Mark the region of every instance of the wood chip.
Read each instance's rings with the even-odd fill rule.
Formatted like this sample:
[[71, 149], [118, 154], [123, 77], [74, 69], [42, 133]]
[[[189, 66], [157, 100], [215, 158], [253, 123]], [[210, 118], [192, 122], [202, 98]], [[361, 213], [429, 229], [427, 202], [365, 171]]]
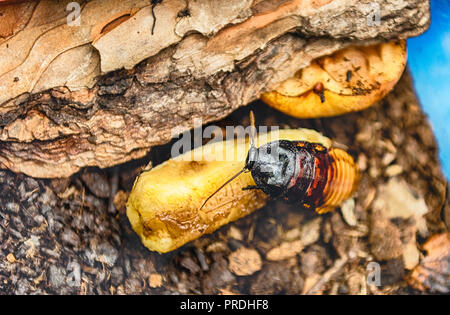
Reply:
[[408, 283], [413, 287], [419, 290], [450, 294], [450, 233], [442, 233], [431, 237], [423, 246], [427, 253], [420, 265], [416, 267], [408, 278]]
[[162, 275], [161, 275], [157, 273], [152, 273], [149, 277], [148, 281], [151, 288], [155, 288], [163, 286], [162, 285], [163, 279]]
[[9, 254], [8, 254], [6, 258], [7, 258], [8, 262], [13, 263], [17, 262], [16, 261], [16, 260], [15, 256], [11, 253]]
[[287, 242], [283, 242], [281, 245], [271, 249], [266, 255], [266, 259], [273, 261], [278, 261], [288, 259], [294, 257], [302, 251], [304, 247], [301, 240], [295, 240], [297, 241]]
[[416, 267], [419, 263], [420, 255], [420, 253], [417, 247], [415, 238], [413, 238], [412, 241], [407, 244], [404, 249], [403, 254], [403, 259], [405, 266], [406, 269], [411, 270]]
[[341, 208], [341, 212], [344, 220], [348, 225], [353, 227], [357, 225], [357, 221], [355, 213], [355, 201], [353, 198], [349, 199], [348, 199], [342, 203]]
[[419, 196], [415, 196], [405, 181], [395, 178], [391, 178], [387, 184], [380, 187], [375, 202], [374, 200], [373, 208], [379, 211], [389, 219], [399, 218], [408, 219], [412, 217], [415, 219], [417, 229], [422, 237], [426, 237], [428, 232], [426, 222], [424, 216], [428, 211], [428, 208], [423, 197]]
[[285, 233], [285, 238], [290, 241], [295, 240], [301, 237], [301, 233], [299, 228], [295, 228], [290, 230]]
[[396, 156], [394, 153], [389, 153], [389, 152], [385, 154], [382, 159], [382, 163], [384, 166], [388, 166], [389, 165], [395, 160]]
[[371, 246], [371, 253], [375, 256], [377, 260], [391, 260], [396, 258], [402, 255], [404, 248], [401, 239], [401, 233], [397, 226], [395, 225], [388, 219], [379, 211], [374, 211], [371, 216], [371, 224], [370, 229], [369, 242]]
[[126, 204], [128, 197], [129, 193], [126, 192], [122, 190], [119, 190], [114, 197], [113, 203], [115, 208], [121, 213], [125, 213], [126, 209]]
[[365, 171], [367, 169], [368, 165], [368, 160], [366, 155], [361, 153], [361, 154], [358, 155], [357, 164], [358, 170], [361, 172]]
[[307, 294], [314, 294], [319, 292], [325, 284], [329, 281], [344, 267], [348, 260], [347, 257], [342, 257], [335, 261], [334, 265], [322, 275], [318, 281], [305, 293]]
[[367, 210], [375, 198], [376, 194], [376, 190], [375, 188], [371, 188], [368, 192], [365, 199], [364, 198], [363, 206], [363, 210]]
[[226, 288], [221, 288], [223, 289], [218, 289], [219, 291], [219, 295], [239, 295], [239, 294], [232, 291]]
[[371, 168], [370, 166], [369, 173], [370, 177], [374, 178], [375, 179], [379, 177], [380, 173], [380, 172], [379, 168], [378, 168], [374, 166], [372, 166]]
[[213, 252], [222, 252], [228, 250], [228, 249], [227, 245], [223, 242], [218, 241], [220, 242], [215, 242], [207, 246], [206, 250], [204, 250], [208, 253]]
[[397, 164], [395, 164], [386, 168], [385, 173], [386, 176], [389, 177], [393, 177], [399, 175], [403, 172], [403, 167]]
[[310, 276], [309, 276], [305, 279], [304, 286], [302, 293], [302, 294], [306, 294], [316, 283], [320, 280], [321, 276], [320, 274], [314, 274]]
[[321, 216], [316, 218], [302, 225], [301, 230], [301, 235], [300, 239], [303, 246], [305, 247], [310, 245], [318, 241], [320, 237], [320, 228], [322, 220]]
[[229, 255], [229, 267], [230, 271], [239, 276], [246, 276], [251, 275], [256, 272], [260, 270], [262, 266], [262, 261], [260, 256], [258, 252], [254, 249], [242, 247], [237, 250]]
[[234, 239], [242, 241], [243, 240], [243, 236], [240, 230], [234, 226], [231, 226], [228, 230], [228, 235], [230, 238], [234, 238]]

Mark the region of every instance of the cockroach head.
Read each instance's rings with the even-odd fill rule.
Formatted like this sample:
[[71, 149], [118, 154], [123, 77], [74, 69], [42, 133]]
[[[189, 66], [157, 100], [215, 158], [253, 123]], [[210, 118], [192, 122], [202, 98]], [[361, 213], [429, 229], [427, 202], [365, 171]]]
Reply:
[[252, 145], [249, 150], [247, 156], [245, 164], [245, 169], [250, 171], [252, 170], [254, 165], [258, 158], [258, 148], [253, 145]]

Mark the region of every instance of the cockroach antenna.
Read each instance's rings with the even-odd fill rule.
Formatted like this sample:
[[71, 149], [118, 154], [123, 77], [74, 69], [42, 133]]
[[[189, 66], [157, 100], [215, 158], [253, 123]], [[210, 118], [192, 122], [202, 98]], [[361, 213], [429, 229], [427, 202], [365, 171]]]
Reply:
[[253, 111], [250, 111], [250, 121], [251, 133], [250, 131], [251, 139], [251, 147], [255, 147], [255, 140], [256, 134], [255, 136], [256, 130], [255, 123], [255, 119]]
[[229, 183], [237, 177], [246, 170], [246, 167], [244, 167], [244, 168], [234, 175], [223, 184], [213, 193], [207, 198], [200, 208], [200, 210], [204, 207], [207, 202], [218, 192]]
[[[208, 201], [218, 192], [229, 183], [237, 177], [242, 173], [249, 169], [247, 164], [246, 164], [243, 169], [234, 175], [223, 184], [213, 193], [206, 199], [202, 205], [199, 210], [201, 210]], [[255, 136], [256, 130], [255, 123], [255, 119], [253, 111], [250, 111], [250, 121], [251, 129], [250, 133], [251, 139], [251, 146], [250, 150], [255, 149], [256, 149], [255, 143], [255, 139], [256, 135]]]

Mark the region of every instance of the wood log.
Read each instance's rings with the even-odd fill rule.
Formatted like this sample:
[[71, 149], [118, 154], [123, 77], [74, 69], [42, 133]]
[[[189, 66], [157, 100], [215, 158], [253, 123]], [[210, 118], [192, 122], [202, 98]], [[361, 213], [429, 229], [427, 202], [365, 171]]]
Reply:
[[333, 0], [252, 0], [214, 1], [165, 0], [155, 6], [149, 1], [92, 0], [80, 2], [80, 13], [66, 11], [71, 1], [46, 1], [0, 5], [0, 167], [38, 177], [66, 177], [86, 166], [108, 167], [144, 156], [155, 145], [166, 143], [174, 136], [192, 128], [195, 118], [205, 123], [221, 119], [240, 106], [246, 105], [291, 76], [314, 59], [351, 45], [362, 45], [419, 35], [427, 29], [429, 22], [429, 2], [417, 0], [379, 0], [373, 1]]

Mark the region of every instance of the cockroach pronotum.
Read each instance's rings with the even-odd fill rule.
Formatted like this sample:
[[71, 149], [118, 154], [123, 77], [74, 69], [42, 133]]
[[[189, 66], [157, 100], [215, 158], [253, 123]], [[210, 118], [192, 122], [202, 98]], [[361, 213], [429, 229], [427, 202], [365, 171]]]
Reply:
[[244, 190], [253, 189], [260, 189], [271, 198], [283, 200], [288, 203], [297, 204], [321, 214], [332, 210], [352, 194], [358, 181], [358, 174], [353, 158], [344, 150], [337, 148], [328, 149], [321, 144], [304, 141], [277, 140], [265, 144], [259, 147], [255, 147], [255, 120], [252, 110], [250, 114], [251, 130], [251, 146], [248, 152], [244, 168], [237, 173], [228, 180], [206, 199], [201, 208], [219, 191], [243, 172], [250, 172], [256, 184], [243, 188]]

